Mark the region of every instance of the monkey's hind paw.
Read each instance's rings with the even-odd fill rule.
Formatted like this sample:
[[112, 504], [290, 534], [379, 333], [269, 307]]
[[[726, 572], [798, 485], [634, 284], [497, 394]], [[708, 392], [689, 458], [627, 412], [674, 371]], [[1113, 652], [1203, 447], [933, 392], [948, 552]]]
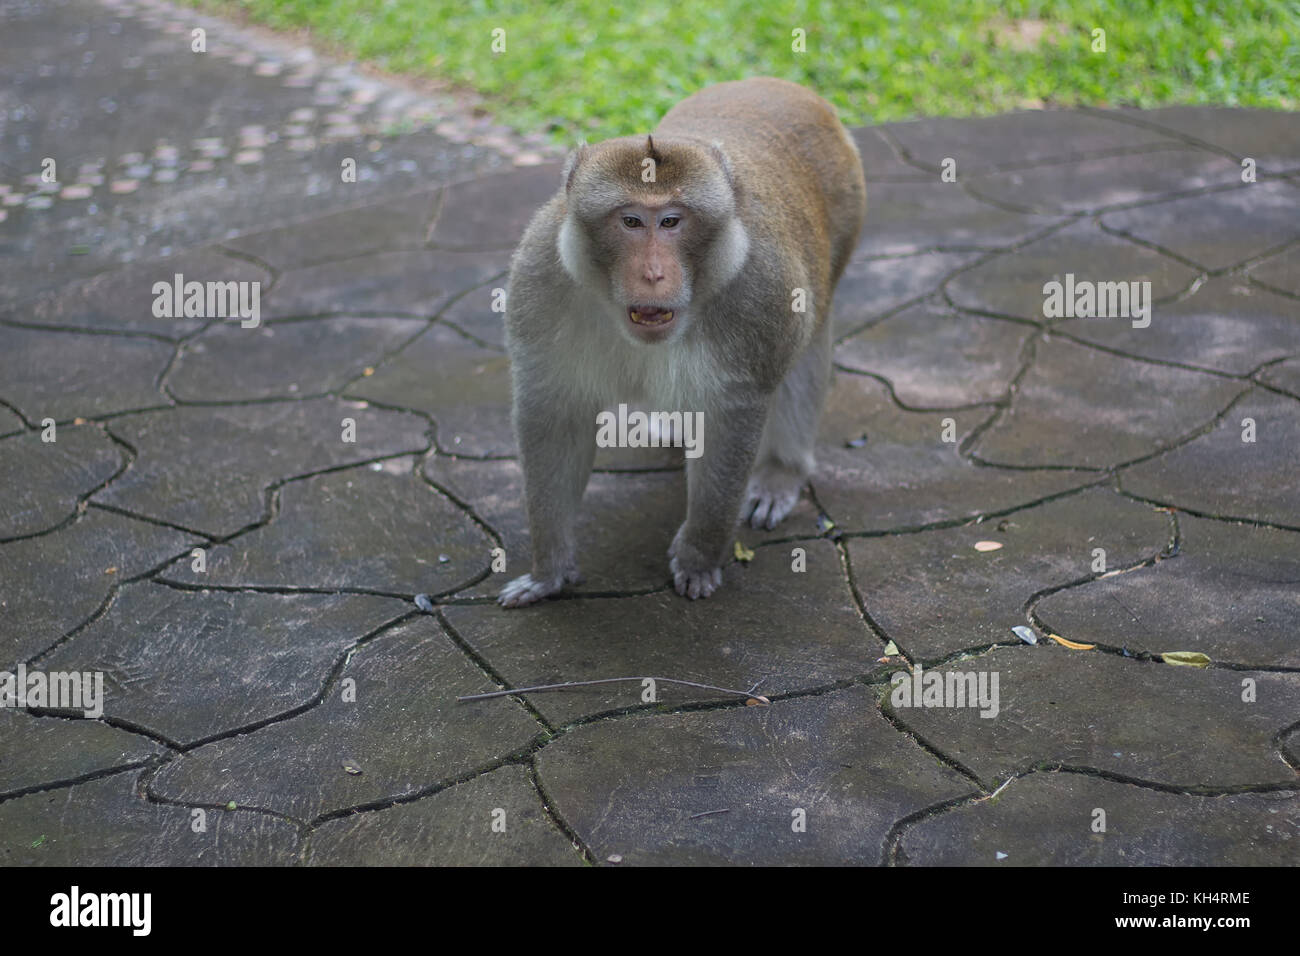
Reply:
[[675, 590], [680, 595], [692, 600], [709, 597], [722, 584], [722, 571], [720, 567], [704, 570], [689, 571], [680, 569], [675, 557], [670, 564], [673, 574]]
[[530, 574], [523, 575], [507, 583], [501, 590], [498, 597], [498, 602], [502, 607], [511, 608], [522, 607], [533, 604], [562, 590], [566, 584], [577, 584], [582, 582], [582, 575], [575, 569], [558, 576], [537, 580]]
[[773, 471], [757, 473], [751, 477], [747, 491], [746, 501], [741, 513], [742, 522], [756, 529], [772, 529], [788, 515], [798, 502], [805, 480]]

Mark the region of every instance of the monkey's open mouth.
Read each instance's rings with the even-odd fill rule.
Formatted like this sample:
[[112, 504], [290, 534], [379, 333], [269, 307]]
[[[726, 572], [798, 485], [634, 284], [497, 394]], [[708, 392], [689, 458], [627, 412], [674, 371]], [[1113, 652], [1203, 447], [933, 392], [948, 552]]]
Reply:
[[655, 307], [634, 306], [629, 308], [628, 313], [630, 321], [638, 325], [654, 327], [666, 325], [672, 321], [674, 316], [673, 311]]

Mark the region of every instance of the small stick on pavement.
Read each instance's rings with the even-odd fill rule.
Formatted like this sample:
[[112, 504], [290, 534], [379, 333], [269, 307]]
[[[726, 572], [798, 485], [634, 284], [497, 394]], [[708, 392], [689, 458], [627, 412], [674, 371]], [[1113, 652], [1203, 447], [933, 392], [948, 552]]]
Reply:
[[734, 696], [743, 697], [762, 706], [768, 706], [771, 702], [767, 697], [749, 692], [719, 687], [712, 685], [677, 679], [654, 677], [621, 677], [545, 685], [503, 690], [488, 693], [457, 697], [458, 702], [476, 701], [519, 694], [541, 692], [596, 685], [620, 682], [641, 682], [648, 679], [660, 683], [673, 684], [718, 692]]
[[716, 814], [728, 813], [730, 808], [723, 808], [725, 809], [720, 809], [702, 812], [690, 816], [689, 819], [696, 819]]
[[997, 797], [997, 795], [1011, 783], [1016, 777], [1013, 776], [1008, 778], [1004, 783], [991, 793], [983, 797], [977, 799], [975, 802], [982, 802], [986, 800], [990, 800]]

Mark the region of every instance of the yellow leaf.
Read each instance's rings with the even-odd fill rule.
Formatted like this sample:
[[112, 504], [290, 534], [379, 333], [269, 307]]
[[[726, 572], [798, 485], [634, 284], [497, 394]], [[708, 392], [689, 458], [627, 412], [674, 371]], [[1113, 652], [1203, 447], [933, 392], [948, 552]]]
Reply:
[[738, 539], [734, 545], [734, 554], [737, 560], [747, 563], [753, 559], [755, 554], [753, 550], [747, 549]]
[[1094, 649], [1096, 645], [1092, 644], [1085, 644], [1071, 641], [1053, 633], [1048, 633], [1048, 637], [1064, 647], [1077, 650], [1087, 650]]
[[890, 640], [885, 647], [884, 652], [886, 656], [895, 656], [900, 654], [899, 650], [894, 641]]
[[1211, 659], [1206, 655], [1199, 652], [1179, 651], [1175, 652], [1165, 652], [1160, 655], [1162, 660], [1169, 664], [1205, 668], [1211, 663]]

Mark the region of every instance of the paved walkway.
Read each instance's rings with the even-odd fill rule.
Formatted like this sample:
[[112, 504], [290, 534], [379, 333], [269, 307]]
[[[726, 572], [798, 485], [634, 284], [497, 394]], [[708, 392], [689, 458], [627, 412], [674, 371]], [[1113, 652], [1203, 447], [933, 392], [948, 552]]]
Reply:
[[[103, 673], [103, 715], [0, 708], [0, 863], [435, 863], [1296, 864], [1300, 851], [1300, 117], [1227, 109], [1027, 113], [976, 120], [931, 120], [856, 130], [869, 178], [869, 225], [836, 299], [837, 371], [812, 492], [776, 533], [739, 532], [753, 559], [732, 563], [715, 598], [690, 604], [670, 592], [664, 554], [684, 507], [680, 460], [660, 452], [601, 452], [580, 537], [587, 583], [570, 597], [507, 613], [490, 596], [527, 561], [500, 317], [490, 307], [525, 219], [557, 183], [557, 169], [514, 147], [452, 143], [451, 128], [374, 132], [300, 112], [291, 124], [334, 123], [329, 145], [284, 146], [310, 130], [270, 131], [321, 93], [251, 64], [211, 61], [189, 86], [164, 15], [79, 2], [35, 7], [6, 1], [0, 60], [33, 51], [3, 102], [5, 218], [0, 229], [0, 603], [0, 670]], [[260, 321], [155, 315], [153, 286], [179, 273], [189, 280], [260, 282]], [[1150, 282], [1151, 319], [1045, 316], [1044, 283]], [[649, 675], [758, 691], [771, 707], [663, 683], [648, 704], [638, 682], [461, 704], [455, 697], [511, 686]], [[997, 684], [996, 706], [906, 706], [890, 676], [908, 668]], [[348, 152], [382, 156], [353, 193], [332, 182]], [[137, 88], [118, 84], [121, 60], [155, 53], [157, 74]], [[106, 76], [79, 75], [69, 45], [114, 61]], [[66, 153], [57, 191], [22, 179]], [[116, 101], [122, 125], [101, 118], [87, 84]], [[1171, 666], [1162, 653], [1203, 653], [1211, 666]], [[68, 76], [42, 77], [36, 64], [53, 49]], [[371, 104], [397, 92], [379, 80]]]

